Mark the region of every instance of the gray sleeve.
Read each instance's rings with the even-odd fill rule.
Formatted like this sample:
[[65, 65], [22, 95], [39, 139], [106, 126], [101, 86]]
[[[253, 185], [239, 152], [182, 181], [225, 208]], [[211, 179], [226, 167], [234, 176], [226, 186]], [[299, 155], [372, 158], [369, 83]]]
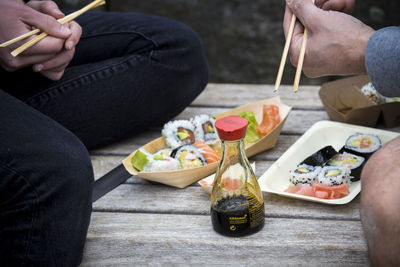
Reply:
[[379, 93], [388, 97], [400, 97], [400, 27], [388, 27], [376, 31], [370, 38], [367, 45], [365, 59], [367, 71], [372, 83]]

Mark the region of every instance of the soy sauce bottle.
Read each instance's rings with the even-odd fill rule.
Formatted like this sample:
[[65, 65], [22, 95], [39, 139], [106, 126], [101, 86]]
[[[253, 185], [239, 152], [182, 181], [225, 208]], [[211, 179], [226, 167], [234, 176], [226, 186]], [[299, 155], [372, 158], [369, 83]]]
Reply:
[[246, 119], [236, 116], [227, 116], [216, 121], [215, 126], [222, 141], [222, 156], [220, 164], [217, 170], [211, 196], [211, 218], [213, 227], [215, 231], [221, 234], [229, 236], [242, 236], [251, 234], [258, 231], [263, 228], [265, 220], [264, 215], [265, 214], [263, 197], [258, 182], [254, 173], [245, 154], [243, 137], [244, 139], [248, 123]]

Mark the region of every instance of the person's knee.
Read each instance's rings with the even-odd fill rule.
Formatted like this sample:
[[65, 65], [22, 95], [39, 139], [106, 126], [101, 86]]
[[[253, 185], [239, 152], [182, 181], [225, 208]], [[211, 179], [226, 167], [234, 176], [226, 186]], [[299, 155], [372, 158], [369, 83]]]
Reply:
[[378, 220], [385, 218], [390, 220], [392, 216], [398, 217], [397, 212], [391, 214], [397, 206], [395, 204], [400, 204], [400, 198], [398, 195], [396, 190], [400, 189], [400, 177], [398, 173], [400, 170], [400, 162], [398, 158], [400, 151], [400, 138], [398, 138], [383, 147], [373, 154], [371, 158], [367, 162], [364, 168], [361, 176], [362, 198], [362, 208], [370, 210]]
[[[201, 84], [202, 90], [207, 83], [209, 78], [209, 66], [205, 54], [203, 43], [199, 35], [190, 27], [180, 22], [165, 18], [160, 18], [162, 22], [164, 34], [161, 34], [156, 41], [159, 43], [159, 51], [155, 54], [155, 58], [165, 59], [164, 63], [175, 67], [180, 70], [178, 74], [182, 76], [182, 74], [192, 76], [192, 84]], [[164, 52], [163, 49], [169, 50]]]
[[68, 194], [72, 197], [76, 197], [82, 200], [89, 200], [91, 197], [93, 185], [93, 171], [90, 157], [88, 152], [84, 145], [77, 138], [71, 135], [62, 139], [55, 140], [55, 144], [53, 148], [48, 151], [49, 165], [50, 170], [53, 174], [52, 176], [54, 180], [48, 182], [54, 184], [54, 188], [62, 191], [64, 195]]
[[361, 195], [361, 218], [366, 237], [368, 244], [371, 261], [376, 263], [385, 258], [388, 262], [392, 262], [397, 256], [397, 252], [400, 248], [400, 214], [397, 209], [400, 205], [400, 196], [397, 194], [400, 190], [400, 177], [398, 174], [400, 171], [400, 163], [398, 157], [400, 150], [400, 138], [398, 138], [383, 147], [379, 150], [369, 159], [364, 168], [361, 177], [362, 188]]

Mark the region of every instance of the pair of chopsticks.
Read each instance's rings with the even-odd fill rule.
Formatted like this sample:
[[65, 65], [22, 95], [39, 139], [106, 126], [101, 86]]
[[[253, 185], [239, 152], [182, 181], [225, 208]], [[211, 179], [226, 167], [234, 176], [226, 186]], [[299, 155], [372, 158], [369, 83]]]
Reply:
[[[64, 24], [73, 20], [82, 14], [89, 10], [94, 8], [105, 4], [105, 0], [96, 0], [81, 9], [62, 18], [57, 20], [59, 23]], [[27, 49], [46, 37], [49, 35], [45, 32], [42, 32], [42, 33], [32, 39], [14, 50], [10, 54], [15, 57]], [[14, 43], [29, 37], [38, 33], [42, 31], [40, 29], [36, 29], [29, 32], [10, 40], [0, 44], [0, 47], [6, 47]]]
[[[284, 48], [276, 81], [274, 91], [275, 92], [278, 90], [281, 83], [284, 68], [292, 38], [295, 25], [297, 19], [295, 15], [293, 14], [292, 16], [286, 41]], [[307, 42], [307, 29], [304, 29], [304, 33], [301, 46], [300, 48], [300, 52], [296, 71], [294, 82], [294, 87], [293, 92], [297, 93], [299, 86], [300, 78], [301, 76], [304, 59]], [[313, 4], [316, 0], [312, 0]]]

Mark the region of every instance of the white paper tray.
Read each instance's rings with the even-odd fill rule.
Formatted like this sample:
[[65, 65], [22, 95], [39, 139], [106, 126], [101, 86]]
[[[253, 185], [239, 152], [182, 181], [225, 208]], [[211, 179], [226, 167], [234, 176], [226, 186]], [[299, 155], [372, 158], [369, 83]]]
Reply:
[[379, 136], [383, 144], [399, 136], [399, 133], [371, 128], [329, 121], [321, 121], [316, 123], [289, 148], [258, 180], [262, 191], [273, 193], [287, 197], [322, 203], [335, 205], [346, 204], [356, 197], [361, 190], [361, 185], [360, 181], [354, 182], [349, 187], [350, 194], [345, 197], [338, 199], [323, 199], [284, 192], [290, 185], [289, 181], [290, 175], [290, 171], [306, 158], [320, 149], [331, 144], [337, 151], [342, 147], [349, 136], [357, 132], [371, 134]]

